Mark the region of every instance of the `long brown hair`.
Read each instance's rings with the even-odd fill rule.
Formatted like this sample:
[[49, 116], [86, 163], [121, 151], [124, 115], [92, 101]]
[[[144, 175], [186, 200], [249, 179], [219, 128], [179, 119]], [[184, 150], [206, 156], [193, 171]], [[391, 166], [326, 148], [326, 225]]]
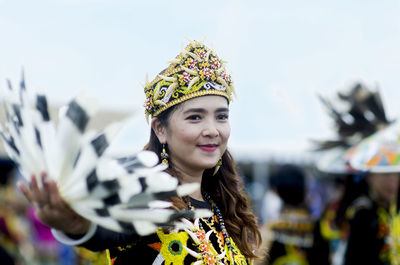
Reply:
[[[220, 209], [222, 214], [229, 234], [242, 252], [245, 257], [251, 259], [259, 257], [253, 251], [261, 245], [261, 237], [256, 218], [250, 208], [250, 204], [244, 192], [244, 186], [238, 176], [234, 160], [227, 149], [222, 157], [222, 164], [217, 173], [213, 176], [214, 168], [206, 169], [203, 174], [201, 188], [202, 193], [207, 192]], [[144, 149], [153, 151], [160, 155], [162, 150], [162, 146], [153, 130], [151, 130], [150, 139]], [[177, 105], [166, 110], [156, 117], [162, 125], [168, 128], [169, 119]], [[171, 200], [176, 208], [181, 209], [187, 208], [187, 205], [182, 198], [173, 198]], [[180, 174], [175, 169], [170, 160], [169, 167], [166, 171], [180, 180]]]

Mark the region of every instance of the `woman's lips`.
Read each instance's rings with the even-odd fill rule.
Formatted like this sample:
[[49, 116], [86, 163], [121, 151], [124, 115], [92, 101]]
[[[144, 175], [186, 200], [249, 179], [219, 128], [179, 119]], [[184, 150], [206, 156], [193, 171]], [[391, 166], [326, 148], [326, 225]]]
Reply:
[[217, 149], [218, 145], [212, 144], [208, 144], [210, 145], [199, 145], [199, 148], [204, 151], [211, 152], [215, 151]]

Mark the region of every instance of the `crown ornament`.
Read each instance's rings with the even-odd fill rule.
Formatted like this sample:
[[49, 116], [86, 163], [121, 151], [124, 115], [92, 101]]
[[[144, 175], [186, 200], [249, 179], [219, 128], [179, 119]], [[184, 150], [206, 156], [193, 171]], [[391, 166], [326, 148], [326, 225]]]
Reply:
[[155, 117], [167, 109], [175, 105], [195, 97], [207, 95], [218, 95], [226, 97], [230, 102], [235, 91], [231, 77], [226, 71], [225, 66], [225, 61], [221, 60], [213, 50], [204, 45], [203, 41], [191, 41], [174, 60], [169, 61], [170, 65], [160, 73], [149, 83], [147, 77], [144, 86], [144, 90], [146, 97], [144, 105], [147, 120], [151, 117]]

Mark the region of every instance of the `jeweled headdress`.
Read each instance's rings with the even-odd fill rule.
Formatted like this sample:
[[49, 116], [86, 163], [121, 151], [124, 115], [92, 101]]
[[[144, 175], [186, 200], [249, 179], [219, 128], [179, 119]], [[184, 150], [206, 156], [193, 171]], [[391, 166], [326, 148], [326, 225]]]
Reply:
[[224, 61], [219, 58], [213, 50], [205, 46], [202, 41], [191, 41], [175, 59], [171, 61], [169, 66], [159, 74], [150, 82], [146, 81], [144, 88], [146, 97], [145, 108], [146, 118], [156, 116], [167, 109], [175, 105], [192, 98], [207, 95], [218, 95], [226, 97], [230, 102], [235, 89], [230, 75], [226, 73]]

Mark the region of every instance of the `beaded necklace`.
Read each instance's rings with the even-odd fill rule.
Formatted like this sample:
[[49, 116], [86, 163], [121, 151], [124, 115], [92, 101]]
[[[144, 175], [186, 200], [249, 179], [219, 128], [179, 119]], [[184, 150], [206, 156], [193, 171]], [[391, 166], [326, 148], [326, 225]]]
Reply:
[[219, 208], [218, 207], [212, 200], [209, 194], [205, 192], [204, 196], [205, 198], [212, 206], [214, 214], [216, 215], [223, 234], [225, 244], [227, 245], [229, 253], [232, 249], [232, 246], [230, 237], [226, 229], [225, 225], [224, 220], [221, 213]]
[[[226, 243], [228, 254], [233, 265], [234, 261], [232, 256], [232, 252], [233, 248], [232, 246], [231, 239], [225, 226], [225, 223], [220, 210], [219, 208], [211, 198], [209, 194], [204, 192], [203, 196], [205, 200], [211, 204], [212, 210], [218, 221], [224, 240], [225, 245]], [[214, 217], [213, 215], [210, 227], [217, 235], [217, 239], [218, 238], [218, 234], [213, 227], [213, 221]], [[191, 205], [190, 200], [185, 201], [187, 202], [189, 209], [193, 209], [195, 208]], [[204, 230], [202, 226], [201, 222], [199, 222], [200, 229]], [[207, 225], [208, 221], [203, 218], [201, 218]], [[225, 246], [221, 245], [221, 251], [223, 251]]]

